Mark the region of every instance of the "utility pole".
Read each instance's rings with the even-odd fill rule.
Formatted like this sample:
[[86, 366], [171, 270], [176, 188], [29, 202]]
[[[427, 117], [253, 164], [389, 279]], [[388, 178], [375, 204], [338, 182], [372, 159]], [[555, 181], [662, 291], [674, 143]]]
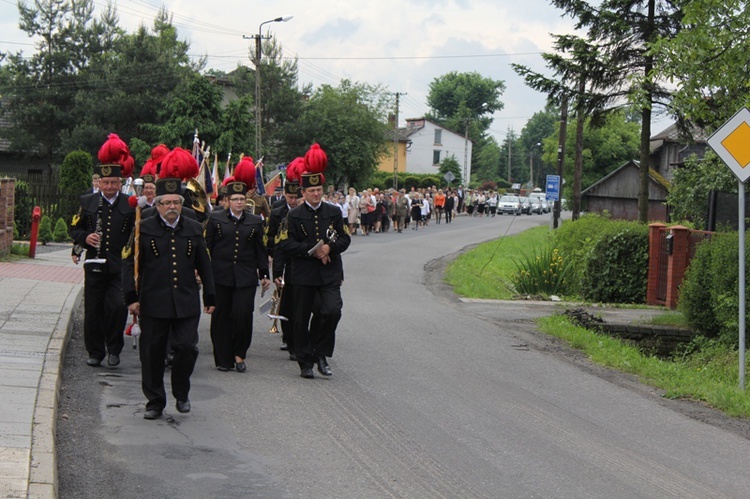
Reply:
[[463, 180], [468, 187], [470, 179], [468, 177], [468, 132], [469, 128], [470, 118], [467, 117], [465, 123], [465, 146], [464, 157]]
[[262, 36], [262, 26], [269, 23], [286, 22], [293, 18], [290, 16], [284, 16], [261, 22], [258, 28], [258, 34], [249, 36], [243, 35], [243, 39], [254, 39], [256, 43], [253, 61], [255, 68], [255, 111], [256, 133], [256, 139], [255, 156], [256, 160], [262, 159], [261, 144], [262, 144], [261, 137], [262, 133], [261, 118], [261, 72], [262, 40], [267, 40], [272, 37], [269, 35]]
[[510, 128], [507, 136], [508, 146], [508, 170], [507, 179], [508, 183], [512, 184], [512, 180], [511, 176], [512, 176], [511, 170], [512, 152], [511, 154], [512, 140], [512, 128]]
[[399, 131], [398, 122], [399, 124], [399, 101], [400, 95], [408, 95], [405, 93], [395, 92], [396, 99], [395, 108], [394, 131], [394, 160], [393, 183], [393, 189], [397, 191], [398, 189], [398, 153]]
[[567, 97], [563, 97], [561, 104], [561, 112], [559, 138], [558, 147], [557, 170], [557, 174], [560, 178], [559, 194], [558, 199], [554, 202], [553, 219], [553, 229], [558, 228], [561, 211], [561, 199], [563, 188], [563, 169], [565, 154], [565, 149], [567, 130], [567, 126], [568, 106]]

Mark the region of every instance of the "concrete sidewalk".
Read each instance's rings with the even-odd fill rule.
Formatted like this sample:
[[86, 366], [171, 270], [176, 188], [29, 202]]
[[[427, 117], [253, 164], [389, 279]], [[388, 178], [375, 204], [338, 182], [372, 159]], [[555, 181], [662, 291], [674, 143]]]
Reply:
[[70, 261], [71, 246], [62, 246], [60, 250], [38, 254], [35, 259], [25, 259], [0, 263], [0, 402], [0, 498], [53, 498], [57, 496], [57, 469], [55, 443], [55, 430], [62, 360], [67, 339], [75, 321], [75, 315], [83, 296], [83, 269]]

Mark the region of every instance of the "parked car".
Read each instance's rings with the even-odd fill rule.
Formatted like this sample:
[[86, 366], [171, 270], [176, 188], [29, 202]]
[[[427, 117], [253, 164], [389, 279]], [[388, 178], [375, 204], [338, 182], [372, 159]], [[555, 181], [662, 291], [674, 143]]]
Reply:
[[536, 197], [528, 196], [529, 210], [529, 214], [541, 214], [544, 212], [540, 200]]
[[497, 210], [499, 214], [510, 214], [517, 215], [521, 214], [521, 204], [520, 200], [518, 196], [510, 195], [506, 195], [501, 197], [499, 201]]
[[521, 209], [521, 214], [525, 214], [530, 215], [532, 214], [532, 210], [531, 203], [528, 197], [520, 197]]
[[551, 203], [546, 200], [546, 195], [543, 193], [538, 193], [536, 192], [529, 195], [530, 199], [539, 203], [541, 207], [541, 213], [549, 213], [551, 210]]

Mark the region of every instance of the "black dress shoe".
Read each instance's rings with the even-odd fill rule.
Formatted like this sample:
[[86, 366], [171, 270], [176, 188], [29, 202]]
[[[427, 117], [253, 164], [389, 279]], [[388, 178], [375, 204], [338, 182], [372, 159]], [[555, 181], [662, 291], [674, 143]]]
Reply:
[[322, 356], [318, 358], [317, 365], [318, 370], [322, 375], [327, 376], [331, 376], [332, 372], [329, 366], [325, 357], [323, 356]]
[[286, 342], [282, 342], [282, 344], [280, 348], [280, 350], [284, 351], [288, 350], [288, 346]]
[[221, 372], [226, 372], [230, 370], [229, 368], [222, 366], [217, 366], [217, 370]]
[[246, 364], [243, 360], [242, 362], [237, 362], [235, 366], [235, 368], [238, 373], [242, 373], [246, 372]]
[[114, 367], [120, 364], [120, 359], [118, 354], [110, 354], [108, 358], [108, 366]]
[[312, 368], [308, 367], [302, 367], [300, 376], [307, 379], [312, 379], [315, 377]]
[[87, 365], [91, 367], [99, 367], [101, 364], [101, 360], [99, 359], [93, 358], [89, 358], [86, 362]]
[[289, 360], [294, 361], [298, 360], [297, 359], [296, 355], [294, 353], [290, 352], [289, 355]]
[[184, 400], [186, 401], [177, 401], [176, 404], [176, 408], [178, 412], [183, 413], [189, 413], [191, 410], [191, 405], [189, 400]]
[[144, 419], [150, 420], [154, 420], [160, 418], [162, 414], [162, 411], [153, 409], [151, 410], [147, 410], [144, 414]]
[[172, 368], [174, 358], [174, 354], [172, 353], [170, 353], [166, 356], [165, 361], [165, 367], [170, 368]]

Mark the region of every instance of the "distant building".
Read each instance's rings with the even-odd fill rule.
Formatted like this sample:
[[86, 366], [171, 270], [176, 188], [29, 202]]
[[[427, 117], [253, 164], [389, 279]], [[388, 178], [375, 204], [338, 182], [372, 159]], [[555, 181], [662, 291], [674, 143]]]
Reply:
[[[470, 178], [471, 172], [472, 140], [465, 140], [464, 136], [428, 120], [422, 117], [407, 119], [407, 127], [399, 129], [400, 133], [411, 142], [406, 149], [406, 173], [438, 174], [441, 160], [453, 155], [460, 165], [463, 178]], [[466, 165], [463, 164], [466, 157]]]
[[12, 126], [10, 113], [7, 110], [7, 99], [0, 97], [0, 177], [23, 175], [29, 174], [36, 175], [47, 174], [51, 173], [51, 169], [45, 160], [35, 157], [28, 158], [17, 152], [12, 149], [10, 140], [2, 136], [4, 131], [9, 129]]
[[[638, 201], [640, 181], [639, 161], [631, 160], [583, 191], [581, 195], [583, 207], [586, 212], [601, 214], [606, 211], [615, 219], [638, 220]], [[649, 173], [649, 221], [668, 221], [668, 210], [665, 203], [667, 198], [669, 187], [669, 182], [651, 167]]]
[[[403, 132], [404, 129], [399, 129], [398, 132], [391, 129], [386, 132], [386, 153], [382, 156], [378, 166], [378, 170], [386, 172], [393, 173], [395, 165], [398, 172], [402, 173], [406, 172], [407, 150], [411, 144], [410, 140]], [[394, 165], [394, 143], [397, 144], [397, 161]], [[394, 141], [396, 132], [399, 137]]]
[[708, 146], [706, 132], [695, 127], [692, 131], [692, 138], [688, 139], [680, 135], [677, 125], [673, 124], [650, 139], [650, 167], [671, 183], [673, 177], [673, 173], [675, 169], [683, 166], [687, 158], [694, 154], [699, 158], [703, 158]]

